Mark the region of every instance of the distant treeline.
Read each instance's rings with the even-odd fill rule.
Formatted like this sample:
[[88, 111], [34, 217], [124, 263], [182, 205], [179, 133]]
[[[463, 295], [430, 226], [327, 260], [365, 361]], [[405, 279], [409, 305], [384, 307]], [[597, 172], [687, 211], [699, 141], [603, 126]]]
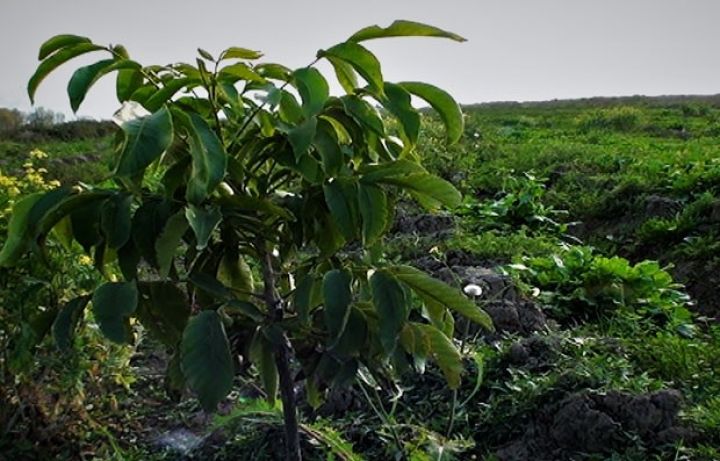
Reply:
[[532, 101], [524, 102], [504, 101], [462, 105], [467, 109], [498, 109], [521, 108], [565, 109], [582, 108], [601, 108], [619, 106], [627, 106], [661, 108], [669, 108], [693, 105], [710, 106], [720, 108], [720, 94], [713, 95], [679, 95], [645, 96], [638, 95], [615, 97], [598, 97], [571, 99], [560, 99], [545, 101]]
[[27, 114], [16, 109], [0, 108], [0, 140], [20, 142], [39, 142], [56, 140], [61, 141], [67, 141], [78, 139], [94, 138], [108, 136], [116, 131], [117, 126], [110, 121], [80, 120], [65, 122], [63, 114], [40, 107]]

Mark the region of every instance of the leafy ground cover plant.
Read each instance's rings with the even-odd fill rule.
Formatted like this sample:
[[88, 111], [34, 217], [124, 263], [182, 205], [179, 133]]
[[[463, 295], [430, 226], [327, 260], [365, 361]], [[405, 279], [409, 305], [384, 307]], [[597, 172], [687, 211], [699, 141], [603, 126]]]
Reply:
[[[57, 35], [41, 45], [40, 64], [27, 85], [31, 100], [44, 77], [73, 57], [93, 52], [106, 53], [106, 58], [75, 71], [67, 85], [71, 106], [76, 111], [91, 86], [104, 75], [117, 71], [117, 99], [124, 104], [112, 187], [79, 185], [29, 195], [15, 205], [5, 246], [0, 254], [0, 266], [13, 266], [30, 250], [43, 254], [51, 230], [83, 247], [106, 280], [90, 293], [80, 293], [61, 308], [54, 320], [53, 332], [58, 343], [69, 342], [83, 311], [89, 305], [102, 333], [117, 344], [134, 343], [133, 321], [139, 322], [174, 352], [167, 374], [176, 387], [190, 386], [206, 410], [213, 411], [233, 386], [235, 354], [256, 366], [270, 403], [279, 394], [283, 403], [287, 459], [301, 459], [295, 396], [296, 381], [303, 381], [310, 403], [319, 404], [326, 389], [353, 382], [359, 370], [390, 378], [429, 358], [437, 362], [451, 388], [459, 387], [462, 362], [445, 319], [451, 309], [491, 330], [490, 319], [473, 301], [413, 267], [391, 264], [383, 258], [382, 236], [391, 224], [396, 196], [406, 192], [429, 210], [459, 205], [460, 195], [451, 184], [427, 172], [415, 151], [422, 119], [410, 102], [413, 95], [425, 100], [440, 114], [450, 143], [461, 137], [463, 124], [459, 107], [445, 91], [423, 82], [386, 83], [378, 60], [362, 43], [368, 40], [400, 36], [431, 36], [463, 41], [453, 33], [418, 23], [398, 20], [386, 28], [374, 26], [360, 30], [344, 42], [318, 52], [309, 66], [294, 70], [275, 63], [259, 63], [261, 52], [233, 46], [215, 55], [199, 48], [196, 63], [140, 66], [121, 45], [106, 47], [75, 35]], [[332, 97], [325, 77], [313, 66], [322, 59], [330, 62], [346, 95]], [[248, 338], [240, 350], [230, 350], [229, 333]], [[373, 104], [378, 104], [397, 120], [391, 129]], [[162, 180], [147, 181], [149, 170]]]
[[655, 261], [646, 261], [633, 265], [628, 260], [618, 257], [604, 257], [597, 254], [590, 247], [568, 246], [562, 251], [547, 257], [526, 257], [521, 264], [509, 265], [510, 270], [518, 274], [530, 284], [540, 290], [540, 295], [551, 308], [554, 316], [563, 321], [598, 319], [621, 311], [639, 321], [645, 320], [663, 327], [667, 326], [688, 334], [692, 331], [690, 313], [688, 309], [689, 298], [667, 272]]
[[463, 206], [460, 210], [460, 214], [466, 216], [467, 220], [476, 231], [482, 231], [495, 229], [508, 231], [520, 228], [527, 228], [533, 231], [541, 230], [560, 233], [565, 232], [568, 227], [558, 221], [559, 217], [567, 214], [567, 211], [556, 209], [543, 203], [546, 179], [538, 177], [530, 172], [526, 172], [521, 175], [515, 175], [513, 171], [509, 171], [504, 179], [504, 184], [498, 198], [488, 201], [471, 201]]

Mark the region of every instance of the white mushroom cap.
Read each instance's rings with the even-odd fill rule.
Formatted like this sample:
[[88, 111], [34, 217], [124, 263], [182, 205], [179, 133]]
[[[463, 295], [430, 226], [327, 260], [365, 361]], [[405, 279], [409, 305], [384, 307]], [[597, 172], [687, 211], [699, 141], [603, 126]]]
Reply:
[[467, 284], [463, 289], [463, 291], [466, 295], [474, 297], [478, 297], [482, 295], [483, 291], [482, 287], [476, 284]]

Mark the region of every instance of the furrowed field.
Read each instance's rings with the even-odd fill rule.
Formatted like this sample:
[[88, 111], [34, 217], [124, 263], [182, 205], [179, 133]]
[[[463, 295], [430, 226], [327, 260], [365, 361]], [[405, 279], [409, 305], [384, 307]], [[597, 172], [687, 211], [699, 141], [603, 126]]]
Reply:
[[[671, 97], [581, 100], [530, 104], [499, 104], [465, 107], [464, 137], [456, 146], [445, 147], [441, 122], [429, 111], [418, 149], [428, 169], [454, 184], [464, 194], [463, 204], [451, 213], [428, 214], [409, 201], [399, 201], [387, 242], [393, 260], [417, 267], [460, 289], [475, 284], [479, 289], [466, 291], [491, 315], [497, 331], [489, 335], [458, 317], [453, 333], [465, 366], [460, 389], [453, 393], [435, 362], [407, 364], [425, 371], [422, 375], [410, 374], [396, 385], [376, 386], [370, 375], [329, 396], [317, 409], [303, 390], [300, 399], [302, 445], [306, 459], [316, 460], [720, 460], [720, 299], [716, 292], [720, 276], [720, 99]], [[233, 390], [217, 415], [206, 415], [188, 392], [178, 392], [165, 376], [171, 358], [148, 331], [135, 324], [136, 344], [122, 347], [103, 340], [89, 310], [66, 350], [59, 353], [45, 313], [98, 284], [97, 262], [76, 243], [53, 238], [44, 257], [26, 256], [18, 268], [0, 271], [0, 459], [173, 460], [283, 459], [281, 404], [267, 404], [256, 369], [238, 362]], [[110, 147], [116, 128], [110, 123], [74, 122], [41, 129], [21, 129], [3, 134], [0, 143], [0, 237], [4, 242], [11, 208], [21, 195], [63, 184], [104, 181], [115, 156]], [[232, 350], [241, 350], [248, 338], [230, 336]], [[161, 167], [147, 174], [160, 182]]]

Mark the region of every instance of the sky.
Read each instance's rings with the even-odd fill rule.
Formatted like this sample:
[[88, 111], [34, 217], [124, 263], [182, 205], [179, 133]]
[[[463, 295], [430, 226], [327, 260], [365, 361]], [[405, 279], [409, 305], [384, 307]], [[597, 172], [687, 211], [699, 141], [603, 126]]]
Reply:
[[[37, 64], [37, 52], [42, 42], [55, 34], [70, 33], [89, 37], [99, 44], [125, 44], [132, 58], [146, 65], [194, 61], [197, 47], [216, 53], [231, 45], [264, 51], [267, 62], [279, 62], [292, 67], [302, 67], [312, 61], [317, 50], [337, 44], [362, 27], [374, 24], [385, 26], [397, 18], [425, 22], [457, 33], [469, 39], [465, 43], [429, 38], [378, 39], [365, 44], [381, 59], [385, 81], [421, 80], [444, 88], [463, 104], [496, 101], [530, 101], [600, 96], [720, 93], [720, 26], [720, 0], [367, 0], [359, 1], [333, 0], [282, 1], [210, 0], [184, 2], [177, 0], [0, 0], [0, 106], [31, 110], [25, 87]], [[90, 55], [69, 62], [45, 80], [36, 95], [36, 105], [71, 115], [65, 88], [73, 70], [102, 58]], [[106, 119], [119, 107], [114, 95], [114, 79], [109, 77], [95, 85], [76, 116]]]

